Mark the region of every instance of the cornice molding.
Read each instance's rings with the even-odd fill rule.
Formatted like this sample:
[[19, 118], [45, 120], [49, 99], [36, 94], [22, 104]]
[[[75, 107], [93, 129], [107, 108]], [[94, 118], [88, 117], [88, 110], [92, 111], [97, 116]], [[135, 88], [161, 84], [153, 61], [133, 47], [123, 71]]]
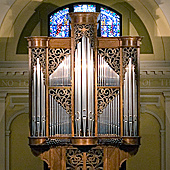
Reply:
[[169, 78], [166, 76], [169, 76], [170, 78], [170, 61], [141, 61], [140, 64], [140, 73], [141, 77], [149, 77], [147, 78], [151, 77], [156, 78], [158, 77], [159, 78], [161, 76]]
[[28, 78], [28, 62], [26, 61], [0, 61], [0, 75], [1, 79], [4, 78], [6, 79], [11, 78]]

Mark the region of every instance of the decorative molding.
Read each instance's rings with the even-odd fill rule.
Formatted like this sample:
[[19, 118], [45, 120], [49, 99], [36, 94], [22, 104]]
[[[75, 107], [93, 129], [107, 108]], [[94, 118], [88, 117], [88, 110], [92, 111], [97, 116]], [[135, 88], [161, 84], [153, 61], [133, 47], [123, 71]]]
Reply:
[[163, 92], [164, 98], [165, 96], [165, 101], [170, 101], [170, 91], [168, 92]]
[[160, 107], [160, 100], [161, 96], [159, 95], [140, 95], [140, 103], [142, 106], [145, 105], [157, 105], [155, 106]]
[[91, 149], [87, 152], [81, 152], [79, 149], [75, 148], [69, 148], [71, 149], [66, 149], [66, 169], [72, 170], [79, 169], [84, 169], [83, 166], [85, 160], [86, 162], [86, 169], [92, 170], [93, 169], [99, 170], [103, 170], [103, 158], [104, 152], [103, 154], [103, 149], [93, 148]]
[[122, 138], [114, 139], [115, 138], [111, 138], [109, 139], [100, 139], [98, 140], [99, 144], [110, 145], [114, 146], [118, 146], [122, 144], [123, 143], [123, 139]]
[[0, 87], [0, 93], [5, 91], [7, 93], [28, 93], [29, 91], [28, 87]]
[[28, 63], [29, 65], [28, 61], [0, 61], [0, 68], [24, 68], [28, 69]]
[[7, 79], [12, 77], [13, 78], [21, 78], [21, 77], [25, 79], [28, 78], [28, 62], [24, 61], [0, 61], [0, 75], [1, 79], [3, 78]]
[[169, 78], [170, 76], [170, 61], [141, 61], [140, 64], [140, 73], [141, 77], [153, 77], [157, 78], [156, 77], [160, 78], [160, 76], [166, 77]]
[[[23, 105], [24, 107], [28, 107], [29, 106], [29, 95], [13, 95], [11, 96], [10, 97], [10, 102], [9, 106], [12, 108], [17, 105]], [[28, 101], [24, 102], [23, 98], [24, 100], [24, 97], [27, 101], [28, 99]], [[17, 101], [18, 99], [23, 99], [21, 100], [20, 101], [20, 102]], [[15, 101], [16, 99], [16, 103]]]
[[0, 102], [5, 102], [5, 99], [7, 95], [7, 92], [1, 92], [0, 90]]
[[71, 140], [69, 139], [48, 139], [50, 138], [46, 139], [45, 144], [51, 146], [58, 146], [71, 144]]

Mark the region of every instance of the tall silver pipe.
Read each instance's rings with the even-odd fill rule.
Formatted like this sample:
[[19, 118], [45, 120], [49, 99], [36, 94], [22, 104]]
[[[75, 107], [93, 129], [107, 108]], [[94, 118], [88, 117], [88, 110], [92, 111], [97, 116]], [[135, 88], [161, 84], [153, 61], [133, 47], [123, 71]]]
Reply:
[[118, 101], [118, 134], [116, 135], [120, 135], [120, 109], [119, 111], [120, 107], [119, 102], [119, 96], [120, 98], [119, 93], [118, 91], [118, 97], [117, 95]]
[[78, 133], [77, 135], [78, 131], [78, 124], [77, 119], [78, 105], [78, 61], [77, 48], [75, 51], [75, 119], [76, 125], [75, 123], [76, 129], [76, 134], [75, 134], [77, 137]]
[[91, 75], [92, 77], [91, 73], [92, 75], [91, 68], [92, 67], [91, 64], [92, 64], [91, 61], [91, 57], [90, 52], [91, 54], [90, 47], [89, 38], [85, 38], [87, 39], [87, 50], [86, 48], [87, 54], [86, 52], [87, 56], [87, 64], [88, 68], [86, 69], [88, 69], [87, 74], [87, 81], [88, 85], [87, 92], [87, 98], [88, 98], [87, 102], [87, 106], [88, 120], [88, 129], [89, 135], [88, 133], [89, 137], [91, 133], [91, 120], [92, 106], [92, 102], [91, 104], [92, 100], [91, 102], [92, 96], [91, 97], [92, 93], [91, 95], [92, 91], [91, 82], [92, 84], [91, 79]]
[[128, 136], [128, 69], [126, 69], [125, 77], [124, 84], [124, 135], [127, 136]]
[[57, 103], [55, 99], [54, 100], [54, 105], [53, 103], [54, 109], [54, 114], [53, 112], [54, 121], [53, 119], [54, 127], [54, 136], [56, 133], [56, 116], [57, 112], [56, 111], [56, 107]]
[[117, 100], [117, 96], [115, 96], [115, 134], [117, 134], [117, 120], [118, 110], [117, 103], [118, 105]]
[[84, 133], [83, 131], [84, 137], [86, 133], [86, 119], [85, 119], [87, 116], [87, 81], [86, 83], [87, 79], [86, 80], [87, 76], [87, 72], [86, 68], [87, 70], [86, 51], [86, 39], [83, 35], [82, 40], [82, 111], [83, 125], [83, 129]]
[[101, 84], [102, 82], [102, 76], [101, 78], [102, 72], [102, 64], [101, 60], [102, 62], [102, 58], [103, 57], [99, 56], [99, 66], [98, 64], [99, 72], [99, 86], [103, 85]]
[[36, 134], [36, 66], [34, 66], [33, 69], [33, 74], [32, 89], [32, 136], [35, 136]]
[[40, 67], [39, 58], [37, 58], [37, 136], [40, 136]]
[[137, 136], [137, 89], [135, 77], [135, 70], [134, 66], [135, 68], [134, 64], [132, 67], [133, 81], [133, 117], [134, 127], [133, 125], [134, 129], [134, 136]]
[[99, 65], [100, 67], [99, 63], [100, 65], [99, 60], [100, 62], [100, 56], [98, 54], [97, 59], [98, 66], [97, 69], [97, 83], [99, 86], [100, 79], [99, 75], [100, 77], [100, 70]]
[[111, 135], [112, 133], [112, 128], [113, 116], [112, 117], [113, 113], [113, 101], [111, 101], [111, 106], [110, 119], [110, 126], [109, 124], [110, 129], [109, 130]]
[[77, 111], [79, 114], [80, 121], [79, 119], [78, 124], [78, 130], [80, 136], [81, 126], [81, 122], [82, 110], [81, 112], [82, 103], [81, 88], [82, 88], [81, 81], [82, 83], [81, 70], [81, 49], [82, 51], [81, 47], [81, 43], [82, 42], [78, 43], [78, 67], [77, 71], [78, 77], [77, 88], [78, 96], [77, 103], [78, 101], [77, 106]]
[[133, 122], [132, 117], [133, 117], [132, 112], [132, 103], [133, 105], [132, 101], [133, 97], [132, 99], [132, 84], [133, 86], [132, 81], [132, 65], [131, 61], [132, 63], [131, 58], [129, 58], [129, 135], [132, 136], [132, 120]]
[[93, 64], [94, 66], [93, 59], [93, 49], [91, 49], [91, 98], [92, 102], [91, 100], [92, 106], [92, 126], [91, 124], [92, 128], [92, 136], [94, 133], [93, 127], [94, 125], [94, 68]]
[[59, 134], [59, 105], [57, 101], [56, 106], [56, 133]]
[[41, 69], [41, 135], [44, 136], [45, 136], [45, 87], [43, 77], [42, 67]]
[[109, 135], [110, 133], [110, 114], [111, 110], [110, 112], [111, 106], [111, 102], [109, 102], [108, 107], [108, 114], [107, 112], [108, 116], [108, 118], [107, 125], [108, 123], [107, 129]]
[[52, 97], [53, 96], [49, 95], [49, 108], [50, 106], [49, 113], [49, 134], [51, 137], [52, 133], [52, 108], [51, 103]]
[[53, 137], [54, 133], [54, 119], [53, 114], [54, 116], [54, 99], [55, 98], [51, 97], [52, 101], [51, 99], [51, 134]]
[[61, 111], [62, 108], [59, 104], [59, 115], [58, 113], [59, 117], [59, 124], [58, 122], [59, 126], [59, 134], [61, 134], [61, 115], [62, 109]]

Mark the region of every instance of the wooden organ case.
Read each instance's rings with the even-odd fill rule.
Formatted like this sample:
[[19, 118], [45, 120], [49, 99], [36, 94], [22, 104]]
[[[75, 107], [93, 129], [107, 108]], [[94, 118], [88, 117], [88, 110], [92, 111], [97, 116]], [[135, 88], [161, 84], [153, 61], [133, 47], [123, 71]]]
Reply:
[[141, 37], [131, 37], [133, 36], [107, 38], [103, 37], [97, 37], [97, 18], [100, 13], [83, 12], [69, 13], [71, 20], [71, 37], [67, 38], [37, 37], [28, 37], [29, 51], [30, 87], [30, 129], [29, 144], [34, 155], [39, 156], [46, 162], [51, 170], [108, 170], [118, 170], [123, 162], [133, 155], [137, 153], [140, 143], [139, 130], [139, 92], [139, 63], [140, 45]]

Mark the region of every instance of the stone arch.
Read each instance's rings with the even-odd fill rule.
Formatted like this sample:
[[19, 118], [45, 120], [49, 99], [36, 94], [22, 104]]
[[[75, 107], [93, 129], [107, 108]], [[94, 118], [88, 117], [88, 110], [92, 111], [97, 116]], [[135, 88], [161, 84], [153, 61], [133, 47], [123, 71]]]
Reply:
[[27, 114], [29, 113], [28, 108], [24, 108], [16, 112], [12, 115], [7, 123], [6, 128], [6, 170], [9, 170], [10, 168], [9, 163], [10, 165], [9, 159], [10, 161], [10, 155], [9, 157], [10, 153], [9, 155], [10, 143], [10, 132], [11, 134], [10, 128], [13, 121], [19, 116], [23, 114]]
[[146, 109], [143, 109], [142, 112], [148, 114], [152, 116], [156, 119], [160, 126], [160, 137], [161, 149], [160, 147], [161, 153], [161, 170], [164, 170], [165, 168], [165, 127], [164, 123], [158, 115], [150, 110]]

